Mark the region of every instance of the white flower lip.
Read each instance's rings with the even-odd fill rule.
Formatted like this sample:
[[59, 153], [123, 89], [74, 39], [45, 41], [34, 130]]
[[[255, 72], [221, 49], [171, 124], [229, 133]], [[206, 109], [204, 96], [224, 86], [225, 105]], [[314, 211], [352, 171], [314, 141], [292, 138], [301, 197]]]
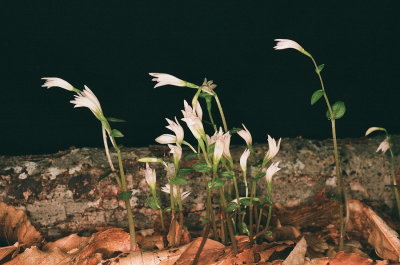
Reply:
[[149, 73], [149, 75], [155, 77], [151, 80], [158, 82], [154, 87], [155, 88], [166, 85], [170, 85], [183, 87], [186, 86], [186, 82], [172, 75], [164, 73]]
[[382, 153], [385, 153], [390, 147], [390, 145], [387, 139], [383, 140], [385, 141], [382, 141], [376, 151], [377, 152], [382, 151]]
[[68, 82], [60, 78], [54, 77], [43, 77], [42, 80], [45, 80], [45, 83], [41, 86], [50, 89], [48, 88], [55, 87], [59, 87], [65, 89], [69, 91], [74, 91], [75, 88]]
[[280, 162], [281, 161], [277, 162], [276, 162], [270, 165], [267, 170], [264, 169], [265, 172], [266, 170], [266, 175], [265, 177], [267, 182], [271, 182], [272, 180], [273, 175], [278, 171], [282, 168], [279, 168], [278, 166]]
[[101, 106], [97, 98], [91, 90], [85, 85], [85, 89], [81, 92], [74, 96], [75, 98], [76, 99], [69, 101], [73, 104], [75, 104], [74, 108], [79, 107], [85, 107], [89, 108], [96, 117], [100, 120], [104, 119], [104, 116], [102, 111]]
[[168, 129], [174, 132], [176, 136], [176, 143], [180, 145], [182, 144], [184, 137], [184, 132], [183, 128], [178, 121], [176, 117], [175, 118], [175, 122], [167, 118], [166, 119], [169, 125], [165, 127]]
[[198, 113], [202, 113], [201, 108], [199, 103], [197, 101], [197, 111], [192, 108], [187, 102], [185, 99], [184, 104], [184, 110], [182, 110], [182, 113], [184, 117], [184, 118], [180, 119], [185, 122], [196, 139], [200, 139], [204, 134], [204, 128], [201, 119], [201, 115]]
[[281, 50], [291, 48], [298, 50], [298, 51], [302, 52], [304, 51], [303, 47], [296, 42], [292, 40], [288, 39], [275, 39], [276, 43], [276, 46], [272, 47], [276, 50]]
[[242, 124], [242, 125], [244, 129], [241, 130], [237, 132], [238, 135], [242, 137], [245, 141], [247, 145], [247, 146], [251, 146], [252, 144], [252, 137], [250, 133], [247, 128], [246, 128], [244, 124]]
[[215, 145], [214, 149], [213, 158], [214, 163], [218, 163], [220, 160], [223, 154], [224, 150], [224, 136], [222, 128], [220, 128], [219, 131], [214, 134], [212, 138], [214, 137], [215, 141]]
[[267, 153], [266, 154], [266, 159], [269, 160], [275, 157], [279, 151], [280, 148], [281, 138], [279, 140], [277, 145], [276, 140], [269, 135], [268, 136], [268, 141], [269, 149]]
[[172, 144], [177, 142], [177, 137], [173, 135], [169, 134], [162, 134], [162, 135], [156, 138], [155, 141], [161, 144]]

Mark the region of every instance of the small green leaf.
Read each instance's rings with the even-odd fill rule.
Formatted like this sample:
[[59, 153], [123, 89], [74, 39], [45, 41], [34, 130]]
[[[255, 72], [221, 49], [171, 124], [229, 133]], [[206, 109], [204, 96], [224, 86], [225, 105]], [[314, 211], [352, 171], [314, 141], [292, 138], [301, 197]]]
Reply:
[[197, 172], [206, 173], [210, 171], [211, 171], [211, 167], [207, 167], [209, 166], [207, 164], [203, 162], [198, 162], [200, 163], [196, 163], [193, 167], [193, 169]]
[[[332, 107], [333, 117], [334, 119], [338, 119], [342, 117], [345, 113], [346, 112], [346, 108], [344, 102], [340, 101], [334, 103]], [[327, 116], [329, 120], [331, 118], [329, 112], [330, 111], [327, 111]]]
[[321, 88], [320, 90], [317, 90], [312, 94], [311, 99], [311, 105], [314, 105], [324, 94], [324, 92]]
[[177, 185], [185, 185], [187, 183], [186, 179], [180, 176], [177, 176], [175, 177], [171, 180], [172, 184]]
[[110, 134], [112, 137], [124, 137], [124, 136], [119, 130], [115, 129], [113, 129]]
[[234, 175], [234, 172], [229, 170], [225, 171], [224, 171], [220, 173], [220, 177], [222, 178], [233, 179]]
[[114, 172], [111, 170], [109, 170], [107, 171], [98, 177], [98, 181], [100, 181], [105, 178], [107, 177], [112, 173]]
[[317, 73], [319, 74], [324, 68], [325, 64], [321, 64], [320, 66], [319, 64], [316, 70]]
[[265, 172], [261, 172], [259, 173], [253, 178], [251, 179], [254, 181], [256, 181], [260, 179], [266, 175], [266, 173]]
[[383, 186], [387, 187], [400, 187], [400, 185], [388, 184]]
[[231, 212], [235, 210], [236, 208], [237, 210], [238, 204], [235, 202], [229, 202], [226, 209], [225, 208], [225, 212]]
[[244, 130], [241, 128], [237, 128], [235, 127], [230, 130], [229, 131], [230, 134], [234, 134], [238, 132], [239, 131]]
[[186, 155], [185, 155], [182, 160], [186, 161], [194, 159], [197, 159], [198, 158], [198, 154], [196, 153], [190, 153]]
[[241, 222], [242, 226], [242, 231], [248, 235], [249, 235], [249, 231], [246, 223], [245, 222]]
[[214, 189], [222, 187], [225, 183], [225, 180], [219, 178], [215, 178], [215, 179], [208, 181], [208, 186], [210, 189]]
[[179, 170], [178, 176], [179, 174], [179, 176], [183, 176], [188, 174], [194, 171], [193, 170], [191, 167], [180, 167]]
[[169, 207], [167, 207], [165, 208], [164, 209], [165, 212], [170, 212], [171, 210], [171, 208]]
[[246, 206], [249, 206], [250, 204], [250, 199], [248, 198], [242, 198], [244, 199], [240, 199], [240, 203]]
[[116, 196], [121, 200], [129, 200], [132, 194], [132, 191], [128, 191], [121, 193]]
[[157, 199], [153, 197], [150, 197], [146, 199], [147, 204], [148, 204], [151, 209], [156, 210], [160, 209], [160, 203]]
[[112, 117], [107, 117], [106, 119], [110, 122], [127, 122], [124, 120]]

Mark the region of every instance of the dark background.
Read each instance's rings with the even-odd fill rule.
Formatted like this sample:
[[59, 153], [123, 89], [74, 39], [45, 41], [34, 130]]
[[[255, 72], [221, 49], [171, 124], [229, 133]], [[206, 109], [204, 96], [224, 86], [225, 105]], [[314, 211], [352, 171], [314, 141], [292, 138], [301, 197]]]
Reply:
[[[148, 72], [165, 72], [200, 85], [204, 77], [214, 80], [227, 117], [229, 127], [238, 127], [243, 122], [251, 131], [256, 142], [265, 142], [267, 133], [276, 138], [301, 136], [305, 138], [325, 139], [330, 137], [330, 125], [325, 116], [325, 106], [323, 100], [312, 107], [309, 102], [311, 94], [320, 87], [309, 58], [294, 50], [273, 51], [274, 38], [289, 38], [297, 41], [321, 63], [326, 63], [323, 75], [331, 101], [343, 100], [347, 106], [347, 114], [337, 122], [338, 138], [361, 137], [369, 126], [383, 126], [393, 133], [400, 133], [399, 113], [400, 87], [398, 83], [400, 52], [398, 38], [400, 24], [395, 1], [170, 1], [3, 1], [1, 8], [1, 42], [0, 154], [27, 154], [50, 153], [70, 147], [102, 146], [100, 124], [88, 109], [73, 109], [71, 92], [58, 88], [44, 89], [40, 77], [61, 77], [82, 90], [84, 84], [91, 88], [99, 99], [106, 115], [129, 120], [124, 124], [114, 124], [126, 135], [119, 142], [126, 146], [145, 146], [155, 143], [153, 138], [168, 132], [164, 118], [180, 117], [184, 99], [191, 100], [194, 89], [166, 86], [155, 89]], [[242, 143], [237, 136], [232, 142]]]

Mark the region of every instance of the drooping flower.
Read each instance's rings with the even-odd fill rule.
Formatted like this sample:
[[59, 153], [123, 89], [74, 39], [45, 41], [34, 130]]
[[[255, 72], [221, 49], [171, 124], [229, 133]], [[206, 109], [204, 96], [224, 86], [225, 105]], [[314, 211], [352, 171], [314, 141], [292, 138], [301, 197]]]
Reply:
[[277, 153], [278, 153], [280, 148], [281, 138], [279, 140], [277, 145], [276, 140], [269, 135], [268, 136], [268, 143], [269, 149], [264, 159], [268, 161], [275, 157]]
[[223, 154], [225, 158], [231, 161], [232, 158], [230, 152], [230, 146], [231, 134], [228, 132], [223, 135], [224, 147]]
[[170, 85], [182, 87], [185, 87], [187, 82], [180, 79], [172, 75], [164, 73], [150, 73], [148, 74], [154, 77], [152, 80], [158, 82], [154, 87], [155, 88], [166, 85]]
[[[181, 195], [181, 199], [182, 201], [187, 198], [190, 194], [190, 192], [188, 191], [183, 191], [183, 188], [181, 187], [179, 187]], [[171, 193], [171, 189], [169, 184], [166, 184], [161, 190], [166, 193], [170, 194]], [[178, 196], [177, 193], [177, 188], [175, 184], [173, 187], [173, 196], [176, 200]]]
[[177, 137], [174, 135], [168, 134], [164, 134], [160, 136], [155, 139], [155, 141], [161, 144], [173, 144], [177, 142]]
[[182, 110], [182, 113], [184, 117], [182, 119], [187, 125], [196, 139], [198, 139], [202, 138], [205, 134], [203, 125], [201, 120], [202, 116], [202, 113], [201, 108], [199, 102], [197, 102], [195, 111], [185, 100], [184, 103], [184, 110]]
[[248, 149], [246, 149], [243, 153], [240, 158], [240, 164], [241, 168], [244, 173], [247, 171], [247, 161], [250, 154], [250, 150]]
[[169, 129], [175, 133], [176, 137], [176, 143], [180, 145], [182, 144], [184, 137], [184, 132], [183, 128], [178, 121], [176, 117], [175, 118], [175, 122], [167, 118], [166, 119], [169, 125], [165, 127], [168, 129]]
[[273, 163], [268, 167], [269, 168], [265, 170], [265, 169], [262, 171], [266, 172], [266, 173], [265, 177], [267, 182], [271, 182], [272, 181], [272, 177], [275, 173], [281, 169], [281, 168], [278, 167], [278, 166], [280, 162], [281, 161]]
[[212, 80], [207, 81], [207, 79], [205, 78], [203, 83], [201, 87], [202, 87], [202, 91], [207, 92], [205, 93], [212, 95], [213, 97], [216, 93], [215, 94], [214, 90], [217, 86], [218, 85], [214, 84]]
[[300, 45], [296, 42], [292, 40], [288, 39], [275, 39], [276, 43], [276, 46], [272, 47], [276, 50], [281, 50], [290, 48], [295, 49], [308, 56], [311, 57], [311, 55]]
[[176, 165], [178, 165], [180, 160], [181, 160], [182, 153], [182, 149], [180, 145], [174, 145], [168, 144], [168, 146], [170, 149], [170, 153], [174, 154], [173, 155], [174, 163]]
[[74, 96], [75, 98], [76, 99], [69, 101], [73, 104], [75, 104], [74, 108], [79, 107], [85, 107], [89, 108], [96, 117], [96, 118], [100, 120], [100, 121], [105, 120], [105, 118], [102, 111], [101, 106], [97, 98], [91, 90], [85, 85], [85, 89], [81, 92]]
[[242, 124], [242, 125], [244, 129], [241, 130], [237, 132], [238, 135], [242, 137], [245, 141], [248, 147], [252, 145], [252, 137], [250, 133], [247, 128], [246, 128], [244, 124]]
[[382, 153], [385, 153], [390, 147], [390, 145], [388, 140], [387, 138], [383, 141], [382, 141], [376, 151], [377, 152], [382, 151]]
[[68, 82], [60, 78], [52, 77], [43, 77], [42, 80], [45, 80], [45, 83], [41, 86], [44, 87], [48, 88], [55, 87], [59, 87], [65, 89], [69, 91], [76, 91], [76, 89]]
[[155, 169], [150, 168], [149, 164], [147, 162], [146, 164], [145, 177], [146, 181], [149, 186], [151, 190], [155, 190], [156, 184], [156, 173]]

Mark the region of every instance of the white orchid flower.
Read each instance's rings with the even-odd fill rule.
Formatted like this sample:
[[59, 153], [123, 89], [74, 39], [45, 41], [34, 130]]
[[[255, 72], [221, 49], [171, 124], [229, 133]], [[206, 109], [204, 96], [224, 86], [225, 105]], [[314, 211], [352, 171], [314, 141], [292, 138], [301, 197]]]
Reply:
[[275, 157], [277, 153], [278, 153], [280, 148], [281, 138], [279, 140], [277, 145], [276, 140], [269, 135], [268, 136], [268, 143], [269, 149], [264, 159], [266, 161], [268, 161]]
[[156, 138], [155, 141], [161, 144], [173, 144], [177, 142], [177, 137], [175, 135], [167, 134], [162, 134], [162, 135]]
[[155, 190], [156, 184], [156, 173], [155, 169], [150, 168], [148, 163], [146, 163], [145, 178], [145, 179], [151, 190]]
[[250, 133], [247, 128], [246, 128], [244, 124], [242, 124], [242, 125], [244, 129], [241, 130], [237, 132], [238, 135], [242, 137], [245, 141], [248, 147], [252, 145], [252, 137]]
[[[182, 187], [180, 187], [181, 199], [182, 201], [187, 198], [190, 194], [190, 192], [188, 191], [183, 191]], [[171, 193], [171, 189], [169, 184], [166, 184], [165, 186], [161, 188], [162, 191], [169, 194]], [[172, 194], [175, 199], [177, 199], [177, 188], [174, 184], [173, 189], [173, 194]]]
[[273, 175], [278, 171], [282, 168], [279, 168], [278, 166], [280, 162], [281, 161], [273, 163], [268, 167], [268, 169], [264, 170], [266, 169], [262, 170], [267, 173], [266, 174], [265, 177], [267, 182], [271, 182], [272, 180]]
[[230, 146], [231, 134], [228, 132], [223, 135], [224, 147], [223, 152], [223, 156], [230, 161], [232, 160], [232, 158], [230, 152]]
[[184, 117], [182, 119], [187, 125], [196, 139], [201, 139], [205, 134], [203, 125], [201, 119], [202, 111], [199, 103], [195, 104], [197, 105], [197, 111], [196, 111], [188, 104], [186, 100], [184, 102], [184, 106], [185, 110], [181, 110]]
[[220, 130], [213, 135], [214, 139], [215, 139], [215, 143], [213, 157], [214, 165], [217, 165], [219, 162], [223, 154], [224, 148], [224, 140], [223, 138], [224, 136], [222, 128], [220, 128]]
[[170, 153], [174, 154], [173, 155], [174, 163], [176, 165], [178, 165], [180, 160], [181, 160], [182, 153], [182, 149], [180, 145], [174, 145], [168, 144], [168, 146], [170, 149]]
[[175, 122], [167, 118], [166, 119], [169, 125], [165, 127], [168, 129], [169, 129], [175, 133], [176, 137], [176, 143], [180, 145], [182, 144], [184, 137], [184, 132], [183, 128], [178, 121], [176, 117], [175, 118]]
[[75, 98], [76, 99], [69, 101], [73, 104], [75, 104], [74, 108], [79, 107], [85, 107], [89, 108], [96, 117], [98, 119], [101, 121], [105, 120], [105, 118], [102, 111], [101, 106], [97, 98], [91, 90], [85, 85], [85, 89], [81, 92], [74, 96]]
[[290, 48], [295, 49], [308, 56], [311, 57], [311, 56], [301, 45], [294, 41], [289, 39], [275, 39], [276, 43], [276, 46], [272, 47], [276, 50], [281, 50]]
[[45, 80], [45, 83], [41, 86], [44, 87], [48, 88], [55, 87], [59, 87], [69, 91], [76, 91], [74, 92], [80, 91], [75, 88], [68, 82], [60, 78], [52, 77], [43, 77], [42, 80]]
[[388, 140], [387, 138], [383, 141], [382, 141], [376, 151], [377, 152], [382, 151], [382, 153], [385, 153], [390, 147], [390, 145]]
[[244, 173], [246, 173], [247, 169], [247, 161], [250, 154], [250, 150], [248, 149], [246, 149], [243, 153], [240, 158], [240, 165], [243, 172]]
[[158, 82], [154, 87], [155, 88], [166, 85], [170, 85], [182, 87], [185, 87], [187, 82], [180, 79], [172, 75], [164, 73], [150, 73], [148, 74], [154, 77], [152, 80]]

